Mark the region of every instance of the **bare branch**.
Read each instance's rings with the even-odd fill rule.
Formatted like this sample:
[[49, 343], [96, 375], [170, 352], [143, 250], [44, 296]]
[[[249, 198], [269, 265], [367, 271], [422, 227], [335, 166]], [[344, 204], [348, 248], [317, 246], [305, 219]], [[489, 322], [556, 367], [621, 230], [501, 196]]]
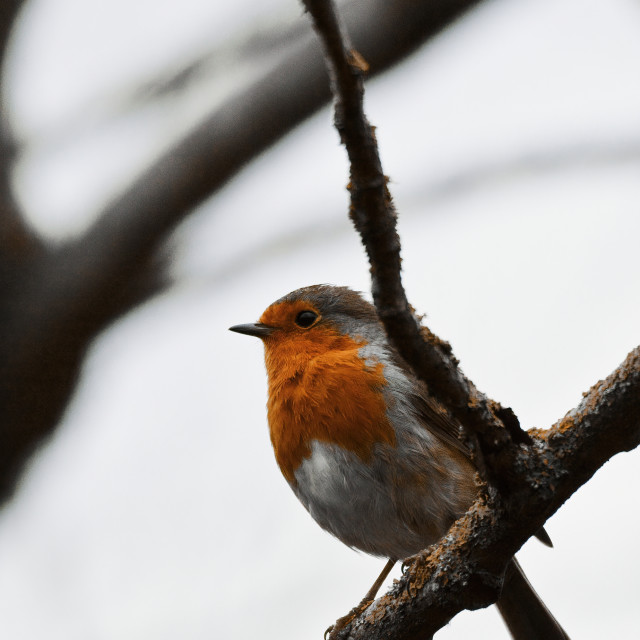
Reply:
[[[263, 15], [256, 17], [253, 24], [231, 34], [222, 42], [211, 46], [205, 51], [169, 68], [165, 67], [140, 79], [129, 79], [117, 87], [97, 92], [68, 112], [60, 119], [38, 130], [37, 145], [51, 148], [60, 147], [76, 137], [123, 117], [159, 101], [171, 102], [178, 110], [183, 96], [197, 91], [204, 107], [222, 94], [223, 99], [230, 95], [229, 85], [238, 84], [241, 88], [251, 84], [251, 80], [262, 76], [265, 71], [271, 71], [275, 65], [283, 59], [287, 52], [300, 45], [301, 41], [309, 38], [309, 23], [300, 20], [298, 15], [292, 16], [295, 20], [282, 19], [265, 23], [270, 19]], [[188, 130], [193, 122], [184, 123], [184, 131]]]
[[[361, 55], [352, 48], [331, 2], [320, 0], [302, 0], [312, 16], [322, 40], [335, 94], [335, 123], [350, 159], [351, 218], [360, 234], [371, 264], [372, 290], [375, 305], [390, 338], [402, 356], [467, 429], [477, 466], [483, 477], [499, 484], [500, 474], [486, 468], [482, 457], [511, 442], [511, 438], [518, 442], [528, 441], [514, 414], [497, 403], [490, 401], [463, 375], [449, 345], [420, 325], [407, 299], [401, 280], [400, 242], [396, 229], [396, 213], [381, 165], [374, 133], [363, 111], [363, 75], [368, 67]], [[475, 436], [476, 430], [485, 436], [480, 441]], [[478, 444], [484, 455], [478, 455]]]
[[484, 472], [491, 483], [479, 496], [467, 513], [456, 522], [444, 539], [420, 555], [404, 578], [388, 593], [336, 634], [340, 638], [395, 638], [409, 640], [429, 638], [461, 610], [488, 606], [499, 598], [507, 564], [525, 541], [542, 528], [547, 519], [616, 452], [632, 449], [640, 443], [640, 347], [606, 380], [594, 386], [579, 407], [548, 432], [523, 433], [513, 412], [484, 397], [461, 373], [448, 345], [420, 326], [407, 300], [400, 277], [400, 244], [396, 229], [396, 215], [381, 166], [374, 134], [363, 112], [363, 76], [367, 64], [349, 44], [331, 0], [301, 0], [312, 15], [323, 44], [335, 96], [336, 125], [349, 156], [351, 171], [351, 216], [369, 255], [376, 308], [393, 343], [418, 374], [464, 425], [476, 431], [483, 455], [476, 463], [486, 461]]
[[386, 595], [380, 598], [339, 637], [354, 640], [376, 640], [391, 637], [398, 640], [412, 640], [429, 638], [463, 608], [474, 609], [493, 603], [499, 593], [504, 568], [512, 555], [547, 519], [616, 452], [632, 450], [640, 444], [640, 347], [634, 350], [612, 374], [592, 387], [579, 406], [548, 430], [533, 433], [534, 444], [531, 450], [523, 450], [518, 460], [526, 479], [506, 503], [494, 494], [487, 499], [479, 499], [467, 513], [457, 521], [444, 539], [424, 553]]

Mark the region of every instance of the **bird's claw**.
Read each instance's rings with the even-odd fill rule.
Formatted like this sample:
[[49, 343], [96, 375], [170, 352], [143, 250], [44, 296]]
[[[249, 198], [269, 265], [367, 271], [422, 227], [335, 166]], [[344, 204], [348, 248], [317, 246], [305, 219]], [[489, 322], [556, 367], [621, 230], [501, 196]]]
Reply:
[[337, 640], [339, 633], [350, 623], [367, 609], [374, 600], [365, 598], [347, 614], [339, 619], [332, 625], [327, 628], [324, 634], [324, 640]]
[[401, 572], [403, 576], [407, 574], [411, 567], [416, 562], [419, 554], [410, 557], [403, 560], [401, 564]]
[[427, 551], [424, 550], [413, 556], [406, 558], [402, 561], [401, 568], [402, 575], [406, 575], [412, 567], [424, 563], [424, 562], [428, 555]]

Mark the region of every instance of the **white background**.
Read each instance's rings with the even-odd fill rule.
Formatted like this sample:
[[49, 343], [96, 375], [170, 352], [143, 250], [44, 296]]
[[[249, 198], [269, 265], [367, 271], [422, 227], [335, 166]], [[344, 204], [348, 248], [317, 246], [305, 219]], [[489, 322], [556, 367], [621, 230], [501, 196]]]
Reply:
[[[346, 162], [326, 109], [254, 162], [178, 231], [173, 241], [175, 287], [104, 332], [89, 353], [79, 388], [57, 435], [33, 461], [13, 502], [0, 513], [0, 636], [11, 640], [314, 638], [362, 597], [384, 562], [351, 551], [316, 526], [281, 479], [270, 448], [264, 410], [266, 387], [260, 342], [226, 331], [231, 324], [253, 321], [272, 300], [299, 286], [325, 281], [368, 290], [367, 262], [347, 219]], [[640, 216], [640, 6], [631, 0], [492, 0], [389, 74], [368, 83], [367, 103], [400, 215], [405, 281], [410, 299], [437, 334], [451, 342], [466, 374], [487, 394], [514, 409], [525, 427], [547, 427], [578, 403], [584, 390], [614, 369], [640, 340], [639, 276]], [[7, 77], [10, 115], [26, 147], [15, 182], [30, 219], [48, 238], [59, 239], [87, 228], [108, 195], [123, 187], [168, 141], [249, 78], [252, 70], [231, 64], [226, 76], [159, 105], [110, 121], [115, 95], [209, 47], [221, 47], [263, 25], [302, 13], [293, 0], [261, 2], [33, 0], [16, 31]], [[637, 638], [637, 601], [640, 590], [639, 452], [617, 455], [547, 523], [555, 550], [530, 541], [519, 556], [532, 582], [574, 639]], [[437, 638], [506, 638], [494, 609], [459, 615]]]

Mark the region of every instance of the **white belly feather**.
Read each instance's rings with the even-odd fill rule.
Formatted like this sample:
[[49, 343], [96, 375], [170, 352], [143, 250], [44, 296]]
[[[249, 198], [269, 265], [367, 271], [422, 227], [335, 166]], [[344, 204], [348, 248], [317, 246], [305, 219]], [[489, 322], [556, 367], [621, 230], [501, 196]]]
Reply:
[[374, 555], [397, 559], [413, 555], [434, 542], [443, 535], [454, 520], [465, 511], [471, 501], [468, 491], [460, 492], [458, 484], [442, 477], [443, 464], [432, 467], [425, 465], [424, 451], [408, 451], [401, 441], [395, 449], [386, 444], [377, 447], [372, 460], [367, 464], [355, 454], [331, 444], [313, 441], [311, 457], [305, 459], [295, 473], [297, 484], [293, 489], [297, 496], [318, 524], [348, 545]]

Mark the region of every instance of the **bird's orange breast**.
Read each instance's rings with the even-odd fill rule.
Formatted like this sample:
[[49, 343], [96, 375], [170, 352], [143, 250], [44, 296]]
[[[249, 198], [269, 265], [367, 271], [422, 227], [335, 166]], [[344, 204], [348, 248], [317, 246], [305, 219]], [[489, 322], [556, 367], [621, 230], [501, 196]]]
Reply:
[[276, 332], [265, 341], [265, 358], [269, 381], [268, 416], [271, 438], [276, 458], [282, 472], [291, 485], [296, 483], [294, 473], [303, 460], [311, 455], [311, 444], [314, 440], [335, 444], [358, 455], [364, 461], [369, 461], [376, 443], [396, 444], [395, 433], [386, 415], [386, 406], [382, 391], [386, 383], [383, 373], [383, 363], [368, 366], [357, 352], [365, 344], [320, 325], [303, 332]]

